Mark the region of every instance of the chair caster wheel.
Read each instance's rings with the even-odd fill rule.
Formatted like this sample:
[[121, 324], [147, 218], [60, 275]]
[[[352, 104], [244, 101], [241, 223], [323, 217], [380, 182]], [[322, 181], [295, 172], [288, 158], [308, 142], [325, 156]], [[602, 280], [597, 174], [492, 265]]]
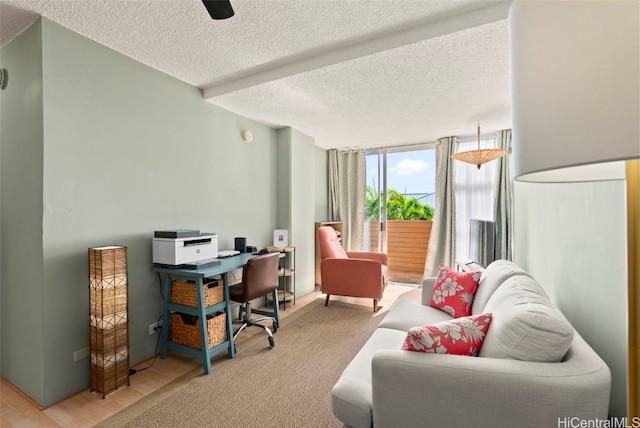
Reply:
[[272, 325], [272, 332], [275, 334], [276, 333], [278, 329], [278, 325], [277, 322], [274, 321]]
[[273, 337], [269, 337], [268, 339], [269, 343], [269, 347], [272, 348], [275, 346], [274, 340]]

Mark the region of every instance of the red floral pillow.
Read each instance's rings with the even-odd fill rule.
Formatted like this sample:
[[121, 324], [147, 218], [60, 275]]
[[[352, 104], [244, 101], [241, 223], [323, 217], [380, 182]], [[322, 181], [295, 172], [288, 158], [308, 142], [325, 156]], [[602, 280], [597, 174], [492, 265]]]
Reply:
[[430, 306], [437, 308], [446, 312], [455, 318], [470, 315], [472, 302], [481, 277], [481, 272], [459, 272], [451, 268], [441, 264], [438, 276], [435, 283], [431, 297]]
[[431, 325], [414, 327], [409, 329], [402, 347], [403, 350], [431, 353], [477, 356], [490, 325], [492, 317], [490, 313], [457, 318]]

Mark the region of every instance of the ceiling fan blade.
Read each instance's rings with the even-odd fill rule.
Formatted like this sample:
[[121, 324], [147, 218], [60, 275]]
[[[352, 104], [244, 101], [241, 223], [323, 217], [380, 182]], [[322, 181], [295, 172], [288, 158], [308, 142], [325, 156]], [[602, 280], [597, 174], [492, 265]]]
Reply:
[[229, 18], [235, 15], [232, 7], [230, 1], [226, 0], [202, 0], [203, 3], [212, 19], [216, 20], [220, 20]]

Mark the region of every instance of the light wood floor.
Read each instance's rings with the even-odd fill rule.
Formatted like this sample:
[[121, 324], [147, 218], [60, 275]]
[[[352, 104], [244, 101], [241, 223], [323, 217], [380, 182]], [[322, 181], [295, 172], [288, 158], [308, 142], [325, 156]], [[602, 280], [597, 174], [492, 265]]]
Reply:
[[[93, 426], [158, 389], [197, 366], [202, 366], [201, 360], [188, 357], [170, 351], [168, 357], [163, 360], [159, 358], [143, 362], [132, 367], [140, 371], [130, 377], [130, 386], [122, 388], [104, 398], [87, 390], [81, 392], [61, 402], [43, 410], [2, 378], [0, 382], [0, 426], [4, 428], [14, 427], [19, 428], [75, 427], [80, 428]], [[398, 297], [419, 299], [420, 288], [410, 289], [389, 284], [379, 305], [387, 309]], [[325, 299], [319, 290], [297, 299], [295, 305], [287, 304], [286, 310], [280, 312], [282, 318], [285, 318], [315, 299]], [[372, 307], [372, 299], [366, 299], [332, 296], [330, 300], [337, 300], [365, 306]], [[255, 334], [265, 334], [254, 328], [241, 333], [240, 341]], [[139, 370], [148, 366], [147, 370]]]

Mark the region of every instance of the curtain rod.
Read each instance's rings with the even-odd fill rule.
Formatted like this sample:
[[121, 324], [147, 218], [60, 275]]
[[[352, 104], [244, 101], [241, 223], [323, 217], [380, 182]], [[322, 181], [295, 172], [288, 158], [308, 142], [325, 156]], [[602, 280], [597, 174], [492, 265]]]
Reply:
[[[405, 149], [416, 148], [434, 148], [438, 141], [433, 142], [413, 143], [410, 144], [391, 146], [367, 147], [355, 147], [339, 148], [333, 149], [344, 152], [351, 150], [358, 150], [362, 149], [366, 152], [381, 150], [386, 150], [405, 151]], [[464, 143], [472, 140], [475, 141], [477, 137], [477, 134], [468, 134], [460, 136], [447, 136], [450, 137], [456, 137], [458, 143]], [[485, 139], [495, 138], [497, 133], [511, 129], [509, 128], [502, 130], [494, 131], [487, 134], [481, 134], [481, 139]], [[447, 138], [446, 136], [441, 138]]]
[[406, 151], [403, 149], [420, 148], [431, 148], [435, 146], [436, 142], [427, 142], [423, 143], [415, 143], [403, 145], [390, 146], [370, 147], [365, 148], [365, 151], [385, 150]]

